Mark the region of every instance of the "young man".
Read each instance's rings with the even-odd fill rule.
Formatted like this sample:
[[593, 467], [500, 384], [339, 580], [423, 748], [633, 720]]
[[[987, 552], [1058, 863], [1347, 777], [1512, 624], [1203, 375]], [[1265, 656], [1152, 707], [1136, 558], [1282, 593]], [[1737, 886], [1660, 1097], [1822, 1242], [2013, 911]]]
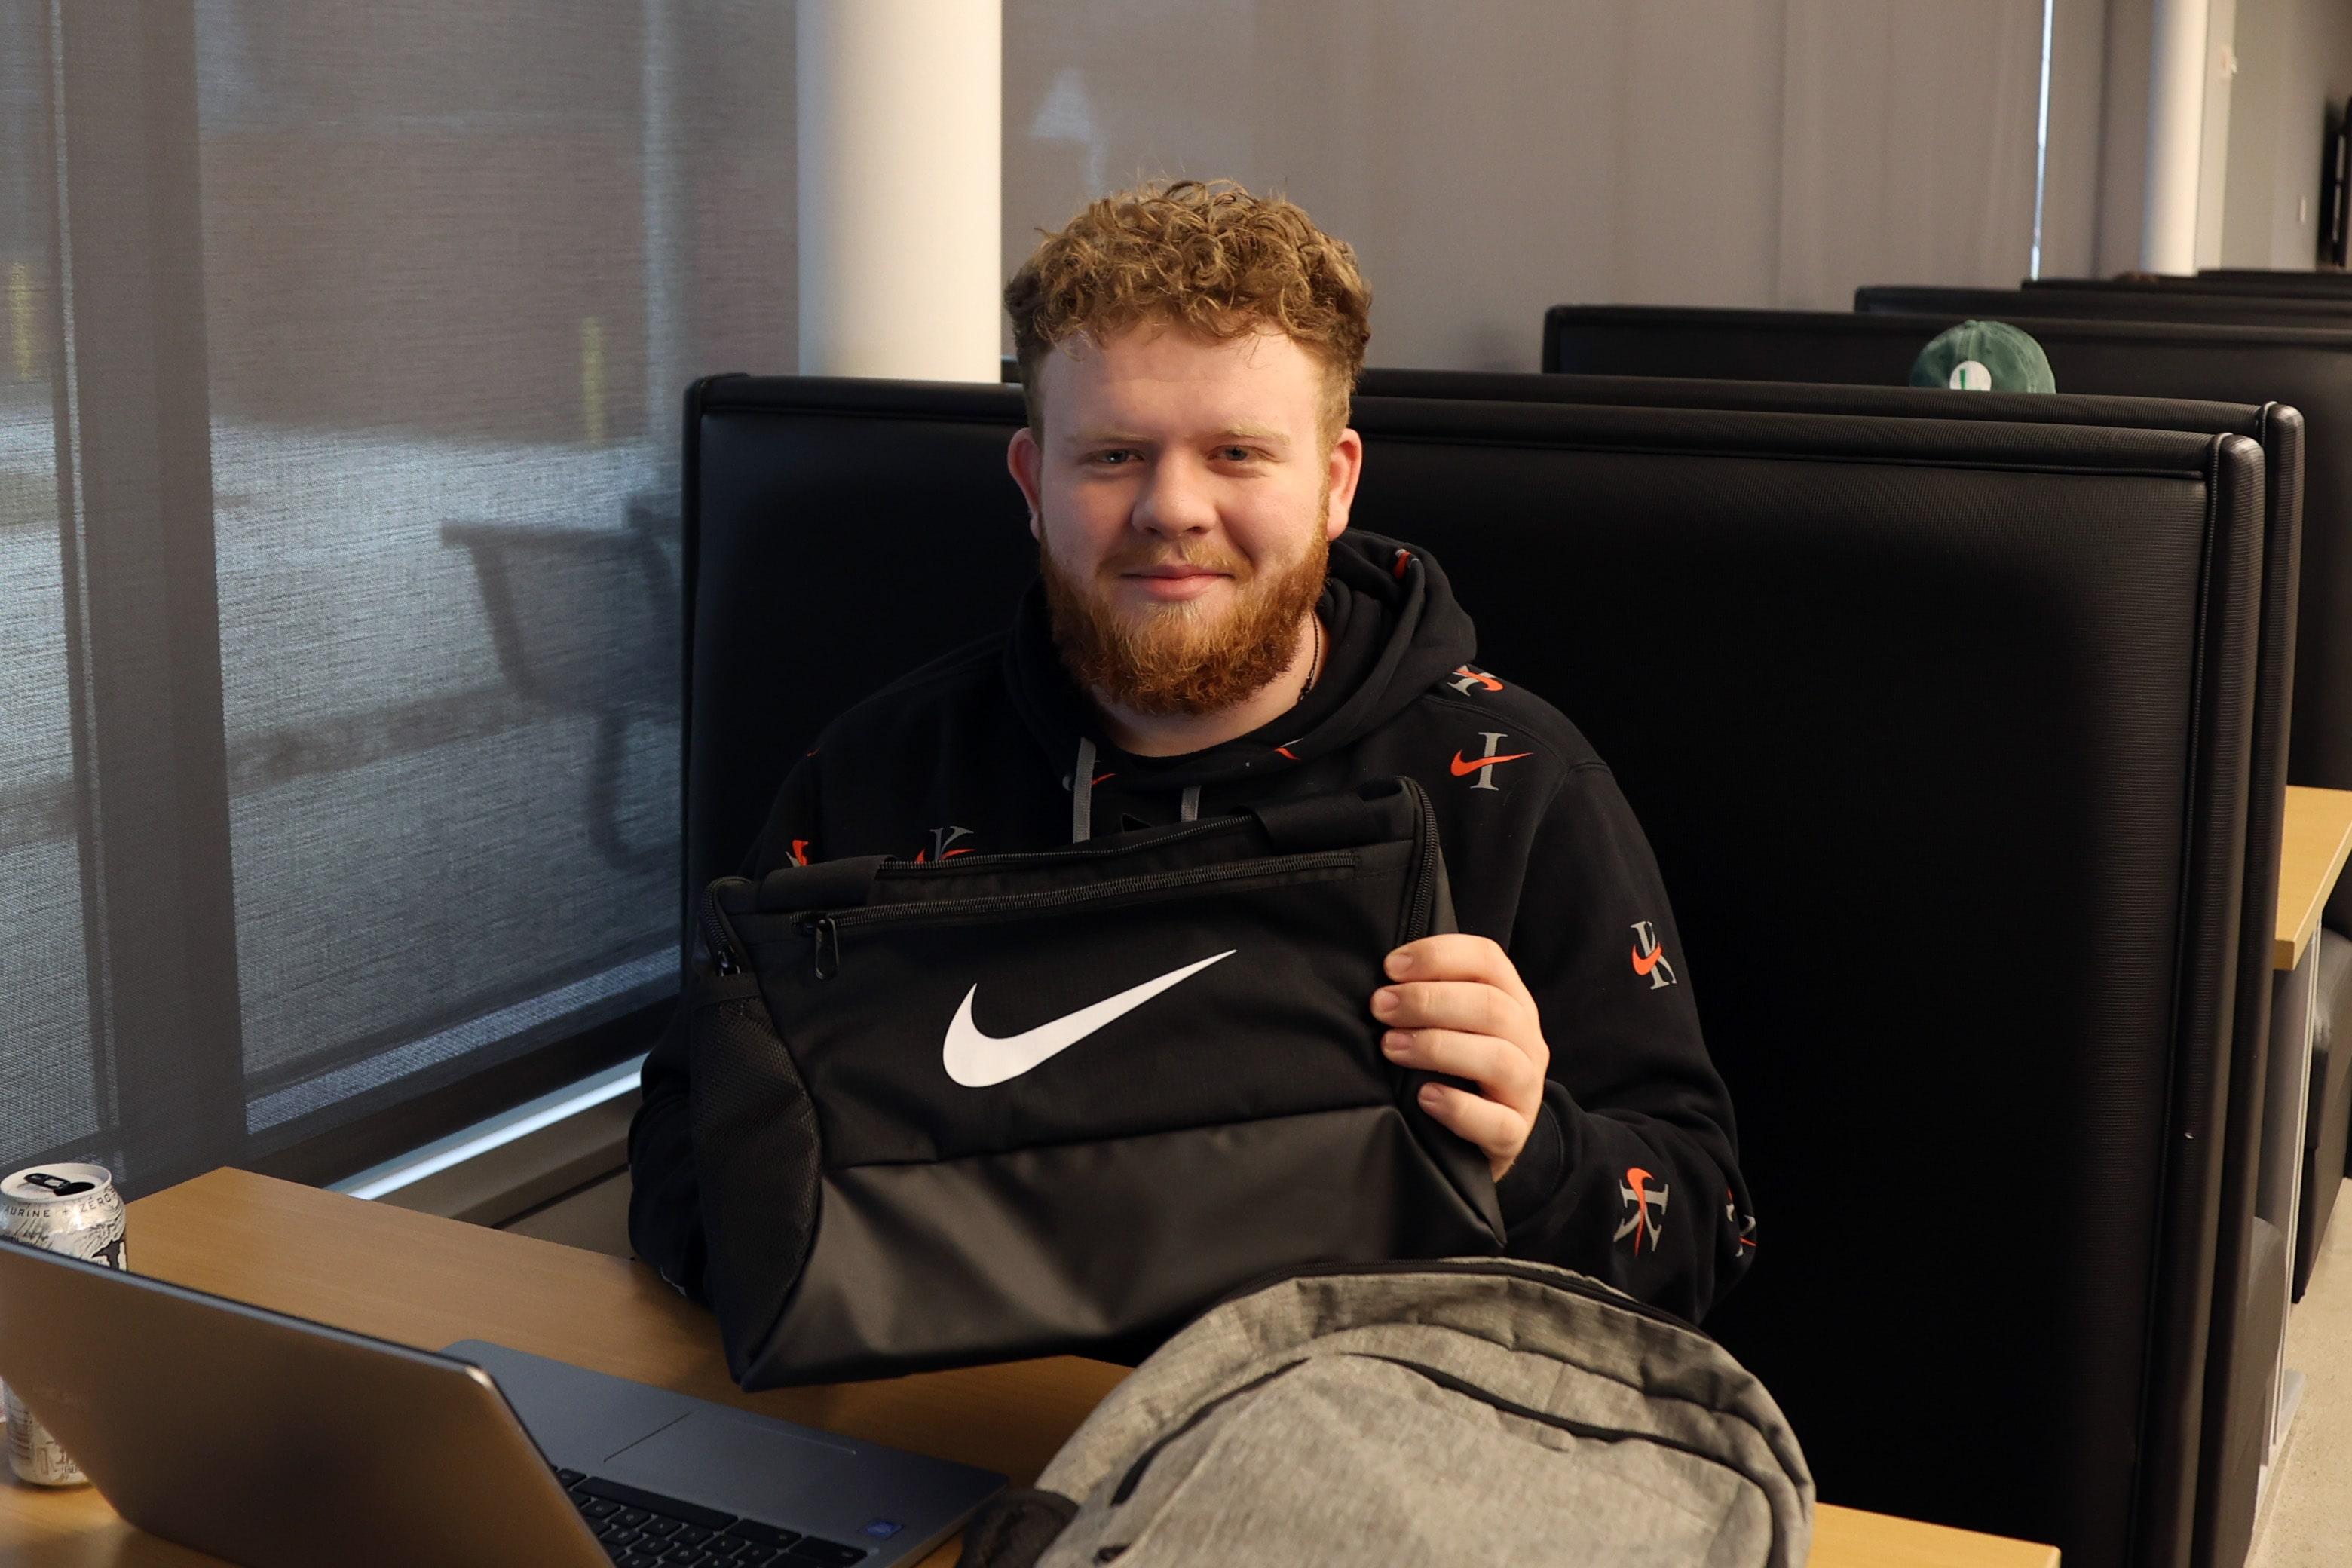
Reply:
[[[1347, 530], [1365, 450], [1346, 418], [1369, 335], [1369, 293], [1349, 251], [1289, 203], [1189, 180], [1097, 200], [1040, 247], [1006, 289], [1030, 410], [1007, 455], [1039, 545], [1039, 576], [1007, 633], [934, 662], [843, 714], [785, 780], [748, 869], [877, 852], [916, 858], [1033, 849], [1405, 773], [1433, 797], [1461, 932], [1413, 942], [1387, 955], [1388, 983], [1364, 1000], [1393, 1059], [1476, 1085], [1424, 1090], [1429, 1113], [1486, 1153], [1515, 1255], [1567, 1265], [1696, 1320], [1746, 1268], [1751, 1230], [1727, 1094], [1706, 1053], [1670, 910], [1649, 847], [1608, 771], [1573, 725], [1541, 700], [1475, 666], [1475, 632], [1434, 560], [1407, 544]], [[633, 1143], [632, 1238], [640, 1257], [698, 1298], [702, 1266], [682, 1041], [675, 1034], [648, 1059]]]

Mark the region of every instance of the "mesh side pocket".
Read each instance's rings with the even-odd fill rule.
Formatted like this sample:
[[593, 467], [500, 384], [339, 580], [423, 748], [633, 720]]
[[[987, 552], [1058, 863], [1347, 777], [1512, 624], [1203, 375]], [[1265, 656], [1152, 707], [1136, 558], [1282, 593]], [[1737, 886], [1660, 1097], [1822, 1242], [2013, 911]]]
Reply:
[[708, 1244], [707, 1291], [719, 1319], [731, 1372], [740, 1382], [762, 1348], [807, 1259], [816, 1224], [822, 1148], [814, 1110], [794, 1064], [756, 995], [718, 1002], [701, 1009], [693, 1025], [690, 1075], [693, 1137], [701, 1209]]

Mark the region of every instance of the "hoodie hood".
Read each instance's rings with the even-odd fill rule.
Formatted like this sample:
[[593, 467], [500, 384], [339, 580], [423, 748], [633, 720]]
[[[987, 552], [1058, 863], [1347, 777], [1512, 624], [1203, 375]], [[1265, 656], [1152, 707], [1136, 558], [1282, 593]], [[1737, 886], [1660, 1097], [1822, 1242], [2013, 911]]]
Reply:
[[1190, 817], [1201, 785], [1266, 776], [1339, 749], [1395, 717], [1444, 677], [1474, 659], [1476, 640], [1472, 621], [1454, 598], [1442, 568], [1425, 551], [1352, 527], [1331, 544], [1325, 590], [1318, 608], [1333, 640], [1321, 679], [1297, 706], [1252, 733], [1191, 753], [1161, 758], [1128, 757], [1107, 740], [1090, 701], [1068, 675], [1054, 646], [1042, 584], [1032, 582], [1005, 648], [1004, 673], [1015, 708], [1057, 775], [1089, 779], [1096, 755], [1118, 756], [1132, 786], [1184, 791]]

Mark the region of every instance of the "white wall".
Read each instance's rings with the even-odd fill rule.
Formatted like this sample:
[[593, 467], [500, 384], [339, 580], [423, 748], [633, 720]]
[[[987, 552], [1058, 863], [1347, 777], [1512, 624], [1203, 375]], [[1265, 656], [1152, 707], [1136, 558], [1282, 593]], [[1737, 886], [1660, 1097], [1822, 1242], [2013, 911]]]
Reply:
[[[2133, 92], [2114, 96], [2109, 89], [2110, 54], [2115, 45], [2106, 0], [2054, 0], [2042, 274], [2049, 277], [2081, 276], [2105, 268], [2104, 236], [2116, 232], [2129, 248], [2122, 266], [2131, 266], [2139, 243], [2145, 125], [2126, 123], [2117, 136], [2109, 122], [2145, 113], [2147, 64], [2144, 37], [2135, 68], [2140, 75]], [[2128, 203], [2110, 200], [2109, 190], [2118, 179], [2127, 180]], [[2117, 140], [2124, 142], [2111, 161], [2108, 149]]]
[[[2208, 33], [2204, 57], [2205, 100], [2200, 136], [2199, 201], [2194, 257], [2200, 269], [2222, 264], [2226, 184], [2232, 135], [2235, 77], [2231, 68], [2234, 58], [2232, 44], [2238, 26], [2239, 0], [2208, 0]], [[2259, 112], [2251, 92], [2248, 110]]]
[[[2045, 276], [2106, 274], [2139, 268], [2146, 202], [2152, 32], [2151, 0], [2060, 0], [2063, 16], [2070, 8], [2087, 29], [2087, 12], [2100, 12], [2099, 70], [2068, 78], [2071, 98], [2096, 96], [2099, 108], [2094, 249], [2091, 267], [2078, 269], [2044, 265]], [[2053, 85], [2053, 118], [2058, 92]]]
[[[2042, 5], [2034, 0], [1004, 0], [1004, 257], [1007, 272], [1089, 195], [1146, 176], [1223, 175], [1288, 195], [1357, 248], [1374, 289], [1374, 364], [1535, 369], [1544, 307], [1569, 300], [1847, 309], [1856, 285], [1901, 281], [2011, 286], [2026, 272], [2032, 238]], [[2045, 233], [2044, 271], [2084, 271], [2095, 237], [2080, 206], [2097, 163], [2085, 134], [2074, 135], [2063, 170], [2076, 208]], [[2093, 124], [2077, 99], [2070, 123]]]
[[2238, 0], [2236, 47], [2240, 62], [2231, 133], [2222, 254], [2227, 265], [2307, 269], [2315, 265], [2326, 105], [2352, 96], [2352, 0]]
[[[2286, 67], [2277, 100], [2275, 124], [2279, 140], [2273, 204], [2273, 266], [2305, 268], [2314, 266], [2317, 245], [2318, 194], [2324, 158], [2325, 105], [2333, 100], [2340, 110], [2352, 92], [2352, 0], [2294, 0], [2288, 6], [2284, 55]], [[2310, 196], [2306, 216], [2297, 218], [2297, 196]]]
[[[2273, 266], [2273, 212], [2276, 198], [2279, 115], [2276, 101], [2284, 64], [2286, 9], [2273, 0], [2240, 0], [2233, 44], [2241, 70], [2234, 87], [2242, 102], [2228, 155], [2221, 265], [2264, 268]], [[2294, 219], [2294, 196], [2287, 197], [2288, 218]], [[2315, 234], [2315, 226], [2306, 225], [2306, 232]]]

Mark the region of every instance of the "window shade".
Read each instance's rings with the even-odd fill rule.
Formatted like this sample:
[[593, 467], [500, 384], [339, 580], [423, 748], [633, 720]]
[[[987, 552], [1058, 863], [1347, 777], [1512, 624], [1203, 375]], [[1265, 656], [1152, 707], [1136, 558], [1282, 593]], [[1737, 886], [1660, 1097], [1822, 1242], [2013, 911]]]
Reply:
[[[137, 1192], [336, 1131], [454, 1086], [593, 1034], [618, 1056], [676, 986], [677, 847], [677, 408], [694, 374], [792, 363], [792, 9], [767, 5], [245, 0], [175, 4], [0, 2], [0, 1163], [95, 1157]], [[352, 1168], [394, 1151], [343, 1139]]]

